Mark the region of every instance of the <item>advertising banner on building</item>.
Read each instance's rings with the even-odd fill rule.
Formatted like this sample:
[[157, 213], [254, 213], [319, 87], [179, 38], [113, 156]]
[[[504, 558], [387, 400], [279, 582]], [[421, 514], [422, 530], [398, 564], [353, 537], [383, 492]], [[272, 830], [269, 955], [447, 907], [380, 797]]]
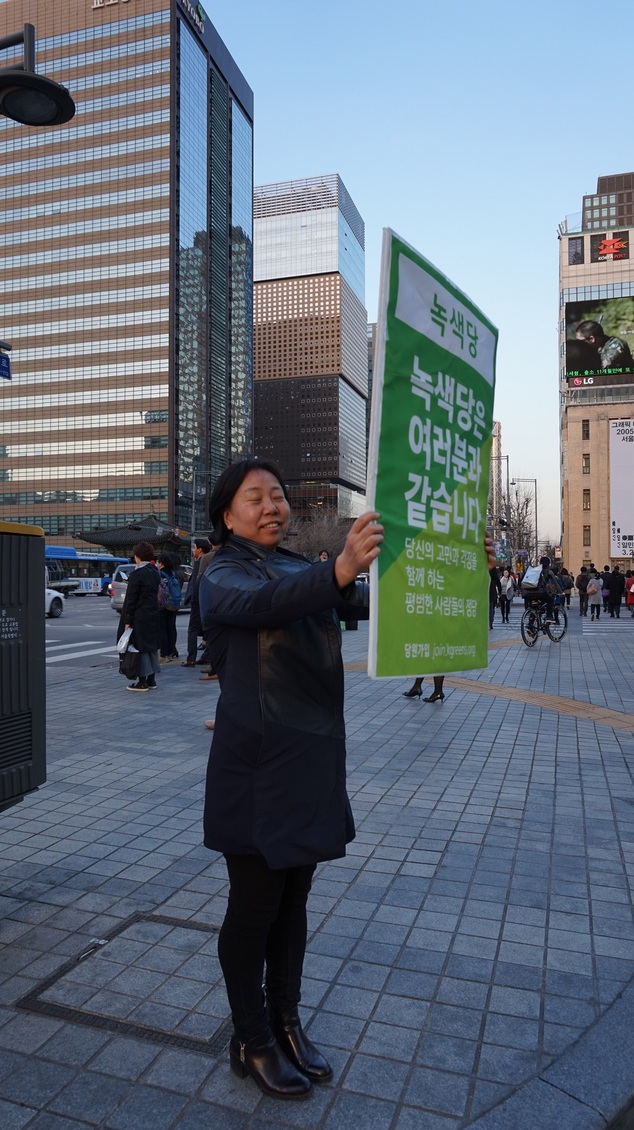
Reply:
[[610, 557], [634, 557], [634, 495], [631, 487], [634, 482], [634, 419], [616, 420], [609, 420], [610, 522]]
[[488, 571], [483, 549], [489, 484], [497, 331], [483, 313], [426, 259], [388, 229], [383, 238], [378, 328], [374, 370], [368, 480], [368, 504], [379, 512], [386, 534], [379, 559], [372, 566], [369, 673], [373, 677], [413, 676], [484, 667], [488, 660]]
[[566, 372], [569, 385], [575, 387], [581, 383], [590, 383], [588, 378], [596, 378], [592, 383], [599, 384], [631, 383], [631, 376], [634, 372], [634, 296], [569, 303], [565, 305], [566, 338]]
[[619, 232], [614, 232], [609, 236], [605, 232], [601, 234], [590, 235], [591, 262], [594, 263], [629, 259], [629, 230]]

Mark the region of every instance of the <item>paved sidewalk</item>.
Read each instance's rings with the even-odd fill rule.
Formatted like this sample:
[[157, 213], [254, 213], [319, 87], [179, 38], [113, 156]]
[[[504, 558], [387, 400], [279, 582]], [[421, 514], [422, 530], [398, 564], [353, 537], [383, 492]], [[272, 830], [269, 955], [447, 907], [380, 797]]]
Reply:
[[61, 663], [48, 670], [49, 780], [45, 787], [0, 817], [0, 1129], [41, 1130], [262, 1130], [270, 1126], [322, 1130], [595, 1130], [609, 1125], [634, 1090], [634, 932], [631, 891], [634, 847], [634, 622], [628, 618], [590, 626], [573, 609], [569, 634], [559, 646], [545, 640], [529, 651], [518, 638], [519, 609], [513, 608], [511, 625], [493, 628], [489, 669], [448, 678], [444, 705], [401, 698], [407, 680], [369, 682], [364, 669], [367, 628], [344, 634], [350, 794], [359, 832], [345, 859], [319, 867], [311, 900], [303, 1010], [306, 1026], [334, 1064], [335, 1080], [302, 1103], [275, 1103], [229, 1073], [227, 1007], [214, 947], [227, 893], [223, 861], [200, 846], [203, 782], [209, 738], [202, 721], [212, 715], [219, 689], [176, 663], [161, 670], [159, 691], [133, 696], [108, 660], [81, 671]]

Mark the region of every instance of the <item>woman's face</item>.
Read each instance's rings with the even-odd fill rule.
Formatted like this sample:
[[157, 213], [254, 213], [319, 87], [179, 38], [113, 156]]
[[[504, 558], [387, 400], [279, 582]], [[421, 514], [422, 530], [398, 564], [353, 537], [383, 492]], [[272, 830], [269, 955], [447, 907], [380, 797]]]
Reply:
[[290, 515], [290, 508], [280, 484], [272, 473], [263, 469], [254, 469], [249, 472], [236, 492], [229, 507], [223, 514], [225, 525], [235, 535], [268, 547], [276, 547], [283, 539], [287, 531]]

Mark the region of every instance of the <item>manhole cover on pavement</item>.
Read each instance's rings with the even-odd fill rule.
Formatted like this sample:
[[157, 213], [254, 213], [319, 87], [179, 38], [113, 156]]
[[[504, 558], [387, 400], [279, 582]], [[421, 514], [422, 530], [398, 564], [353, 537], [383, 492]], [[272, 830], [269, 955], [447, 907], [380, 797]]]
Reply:
[[108, 938], [92, 940], [81, 955], [70, 961], [17, 1002], [18, 1007], [69, 1021], [170, 1045], [217, 1055], [227, 1046], [230, 1034], [226, 997], [217, 952], [217, 928], [203, 923], [182, 920], [160, 915], [139, 913], [128, 919]]

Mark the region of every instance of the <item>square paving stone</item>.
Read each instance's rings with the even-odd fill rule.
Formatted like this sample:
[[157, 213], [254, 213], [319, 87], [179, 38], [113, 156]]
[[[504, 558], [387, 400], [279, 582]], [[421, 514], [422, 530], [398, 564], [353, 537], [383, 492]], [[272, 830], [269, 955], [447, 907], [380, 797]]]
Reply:
[[1, 1086], [2, 1096], [6, 1099], [39, 1107], [43, 1106], [69, 1083], [75, 1073], [72, 1069], [56, 1063], [51, 1063], [33, 1058], [26, 1067], [4, 1080]]
[[461, 1123], [454, 1119], [441, 1115], [433, 1114], [427, 1111], [423, 1115], [419, 1109], [411, 1107], [404, 1107], [400, 1114], [395, 1130], [424, 1130], [444, 1130], [457, 1130]]
[[370, 1022], [360, 1044], [360, 1049], [364, 1052], [378, 1056], [383, 1056], [387, 1058], [411, 1062], [419, 1037], [419, 1030], [375, 1022]]
[[366, 1130], [382, 1130], [391, 1125], [395, 1110], [394, 1104], [377, 1099], [356, 1094], [339, 1094], [335, 1100], [332, 1110], [323, 1124], [325, 1130], [350, 1130], [351, 1126], [362, 1127]]
[[49, 1103], [49, 1109], [57, 1113], [81, 1119], [85, 1117], [86, 1112], [90, 1112], [90, 1118], [98, 1123], [105, 1121], [117, 1107], [129, 1090], [129, 1082], [92, 1072], [85, 1072], [74, 1080]]
[[409, 1069], [408, 1065], [392, 1061], [388, 1062], [381, 1058], [361, 1054], [353, 1057], [342, 1085], [345, 1090], [350, 1090], [384, 1099], [398, 1101], [406, 1081]]
[[159, 1054], [158, 1048], [149, 1042], [121, 1037], [113, 1037], [108, 1044], [97, 1056], [91, 1065], [92, 1068], [104, 1074], [132, 1080], [138, 1078]]
[[175, 1050], [167, 1050], [160, 1053], [147, 1075], [146, 1080], [149, 1084], [174, 1092], [193, 1095], [203, 1083], [212, 1070], [214, 1065], [212, 1060], [207, 1057], [190, 1052], [183, 1052]]
[[468, 1077], [435, 1070], [425, 1067], [418, 1067], [413, 1070], [410, 1083], [406, 1093], [406, 1102], [410, 1105], [415, 1105], [431, 1111], [462, 1117], [467, 1099], [469, 1081]]
[[8, 1102], [0, 1099], [0, 1126], [5, 1130], [21, 1130], [29, 1122], [33, 1119], [37, 1112], [33, 1107], [26, 1107]]
[[187, 1102], [186, 1097], [150, 1087], [137, 1086], [127, 1098], [108, 1119], [108, 1126], [114, 1130], [167, 1130], [172, 1124]]
[[430, 1031], [424, 1034], [420, 1042], [416, 1057], [418, 1062], [427, 1066], [466, 1075], [471, 1073], [476, 1052], [477, 1045], [475, 1041]]

